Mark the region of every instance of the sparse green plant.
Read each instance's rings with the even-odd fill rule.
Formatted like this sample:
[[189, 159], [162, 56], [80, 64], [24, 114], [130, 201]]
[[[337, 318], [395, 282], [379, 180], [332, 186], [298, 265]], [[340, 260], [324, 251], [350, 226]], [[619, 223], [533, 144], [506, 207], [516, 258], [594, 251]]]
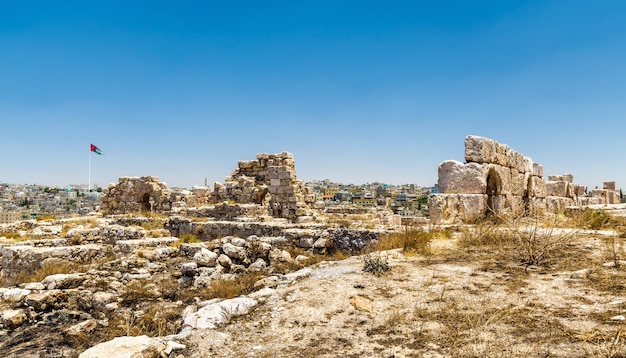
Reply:
[[371, 273], [375, 275], [380, 275], [385, 273], [391, 270], [391, 268], [387, 260], [384, 260], [379, 257], [365, 257], [363, 261], [364, 262], [363, 267], [363, 271], [366, 272]]
[[612, 216], [605, 211], [601, 210], [594, 210], [587, 208], [586, 209], [574, 211], [570, 216], [571, 227], [572, 226], [583, 229], [587, 229], [598, 230], [605, 228], [612, 222]]
[[179, 238], [182, 243], [200, 243], [201, 241], [197, 236], [191, 233], [187, 233], [180, 235], [180, 237]]

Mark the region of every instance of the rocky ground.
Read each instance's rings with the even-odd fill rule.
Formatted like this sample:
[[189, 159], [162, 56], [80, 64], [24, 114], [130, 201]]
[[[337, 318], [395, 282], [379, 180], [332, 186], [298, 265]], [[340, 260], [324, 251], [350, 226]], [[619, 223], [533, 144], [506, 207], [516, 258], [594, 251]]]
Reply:
[[561, 259], [571, 262], [550, 267], [527, 266], [501, 260], [478, 250], [459, 248], [455, 239], [440, 240], [433, 243], [436, 253], [429, 257], [405, 256], [397, 250], [369, 254], [388, 262], [391, 271], [378, 275], [363, 271], [365, 258], [355, 256], [342, 261], [324, 262], [297, 272], [294, 280], [281, 281], [275, 288], [258, 295], [259, 304], [248, 313], [219, 328], [195, 331], [184, 341], [188, 348], [185, 356], [202, 357], [439, 357], [618, 357], [626, 355], [626, 343], [623, 338], [626, 301], [624, 294], [624, 272], [614, 267], [612, 261], [606, 261], [606, 232], [588, 232], [574, 235], [567, 246], [573, 253]]
[[[395, 249], [352, 255], [337, 250], [337, 244], [349, 248], [362, 245], [357, 236], [368, 237], [366, 250], [378, 241], [379, 233], [326, 229], [312, 235], [306, 228], [289, 226], [281, 229], [296, 236], [230, 236], [195, 243], [192, 236], [171, 237], [166, 218], [123, 219], [97, 218], [68, 221], [35, 222], [0, 228], [0, 237], [4, 237], [0, 315], [0, 352], [7, 357], [113, 357], [126, 353], [142, 357], [450, 357], [506, 356], [607, 357], [626, 356], [626, 346], [623, 339], [626, 304], [626, 269], [623, 226], [606, 224], [605, 216], [593, 231], [568, 220], [510, 222], [450, 228], [426, 228], [412, 239], [429, 241], [425, 249], [415, 250], [405, 242], [390, 243]], [[384, 235], [380, 236], [379, 249], [388, 249]]]

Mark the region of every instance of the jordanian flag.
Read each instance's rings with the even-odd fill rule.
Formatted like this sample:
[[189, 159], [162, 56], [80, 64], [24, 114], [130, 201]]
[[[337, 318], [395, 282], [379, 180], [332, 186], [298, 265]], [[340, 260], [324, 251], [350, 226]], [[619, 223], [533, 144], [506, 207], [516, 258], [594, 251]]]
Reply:
[[97, 147], [93, 144], [90, 144], [90, 151], [95, 153], [99, 155], [103, 155], [104, 153]]

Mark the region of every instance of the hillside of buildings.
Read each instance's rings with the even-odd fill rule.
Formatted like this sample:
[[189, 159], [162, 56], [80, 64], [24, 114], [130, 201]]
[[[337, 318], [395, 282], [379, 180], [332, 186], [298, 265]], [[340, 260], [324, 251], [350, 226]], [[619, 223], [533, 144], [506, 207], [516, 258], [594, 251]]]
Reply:
[[175, 189], [155, 177], [124, 177], [98, 192], [77, 188], [2, 185], [0, 193], [4, 223], [0, 224], [2, 255], [0, 299], [0, 352], [7, 357], [336, 357], [409, 357], [492, 356], [617, 357], [626, 355], [624, 332], [626, 260], [626, 207], [614, 182], [605, 182], [602, 189], [589, 190], [575, 183], [571, 174], [544, 176], [542, 166], [501, 144], [485, 138], [471, 136], [466, 139], [465, 162], [445, 161], [440, 166], [437, 186], [427, 189], [412, 185], [393, 186], [378, 183], [356, 186], [324, 181], [305, 183], [297, 178], [294, 158], [290, 153], [258, 154], [255, 160], [239, 161], [233, 173], [211, 188]]

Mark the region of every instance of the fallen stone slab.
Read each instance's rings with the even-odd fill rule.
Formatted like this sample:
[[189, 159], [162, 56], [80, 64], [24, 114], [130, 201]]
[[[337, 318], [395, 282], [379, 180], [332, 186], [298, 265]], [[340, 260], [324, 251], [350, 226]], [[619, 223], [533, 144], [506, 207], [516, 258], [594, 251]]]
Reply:
[[188, 329], [214, 329], [221, 325], [226, 323], [233, 317], [242, 315], [248, 313], [250, 309], [256, 305], [257, 301], [248, 297], [237, 297], [208, 305], [189, 315], [185, 319], [183, 325], [183, 330]]
[[167, 247], [178, 242], [180, 239], [173, 237], [166, 237], [164, 238], [153, 238], [130, 240], [120, 240], [116, 242], [116, 245], [119, 250], [124, 253], [129, 253], [133, 251], [138, 249], [149, 248], [160, 248]]
[[117, 337], [110, 341], [104, 342], [90, 348], [79, 355], [78, 358], [100, 358], [104, 357], [109, 358], [155, 358], [160, 357], [162, 352], [167, 348], [161, 341], [143, 335], [134, 337]]

